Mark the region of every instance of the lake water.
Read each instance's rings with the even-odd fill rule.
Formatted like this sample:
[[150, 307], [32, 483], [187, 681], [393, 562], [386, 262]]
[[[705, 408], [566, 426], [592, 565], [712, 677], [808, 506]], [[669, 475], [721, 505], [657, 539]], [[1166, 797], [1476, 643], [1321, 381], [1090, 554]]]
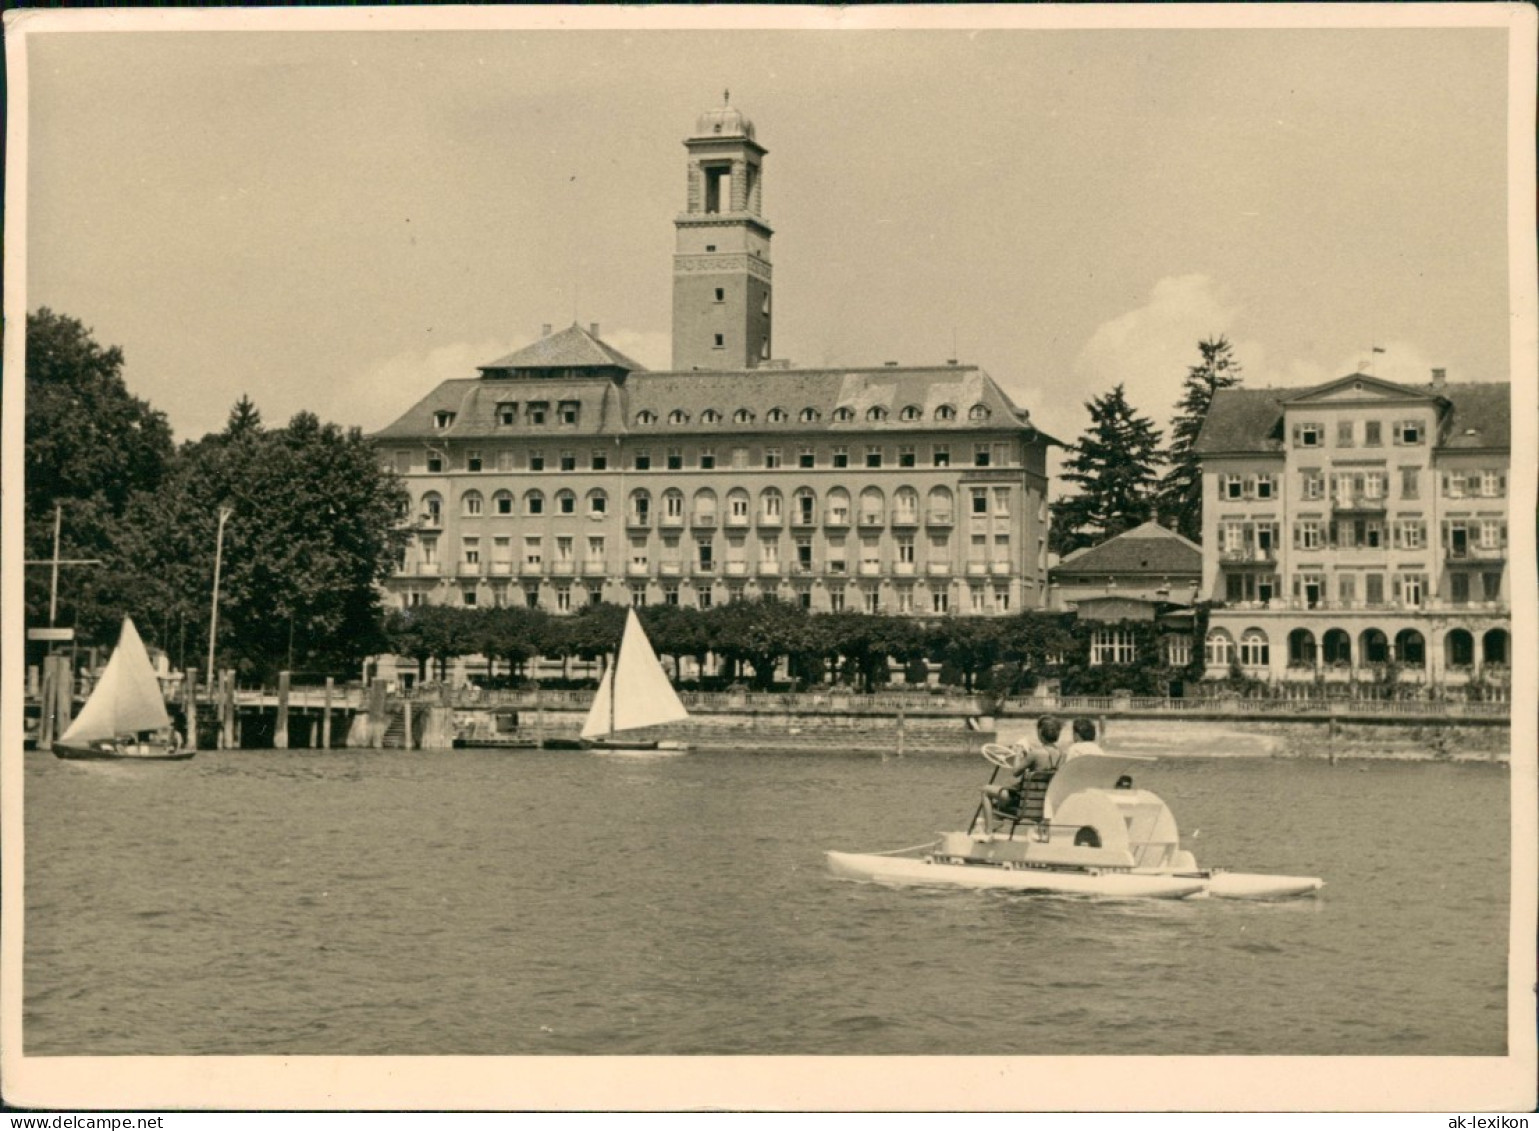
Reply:
[[232, 751], [169, 764], [67, 763], [40, 752], [26, 755], [25, 1051], [29, 1054], [1503, 1054], [1506, 1043], [1509, 779], [1505, 766], [1214, 759], [1161, 762], [1139, 778], [1169, 802], [1200, 864], [1325, 876], [1319, 898], [1270, 904], [1221, 901], [1117, 903], [1011, 894], [876, 887], [831, 879], [821, 858], [826, 849], [881, 850], [919, 843], [965, 820], [988, 770], [980, 758], [708, 752], [648, 760], [569, 752]]

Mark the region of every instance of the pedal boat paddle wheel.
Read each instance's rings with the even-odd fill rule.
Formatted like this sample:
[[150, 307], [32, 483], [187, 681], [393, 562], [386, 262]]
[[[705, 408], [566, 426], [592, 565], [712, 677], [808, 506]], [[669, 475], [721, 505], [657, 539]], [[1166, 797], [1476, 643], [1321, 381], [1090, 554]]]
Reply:
[[[827, 852], [829, 867], [837, 877], [894, 885], [946, 885], [1113, 898], [1184, 898], [1206, 896], [1232, 898], [1273, 899], [1311, 894], [1324, 885], [1320, 878], [1251, 874], [1199, 868], [1193, 854], [1181, 847], [1178, 826], [1166, 803], [1152, 792], [1133, 786], [1133, 774], [1155, 760], [1149, 757], [1085, 754], [1071, 759], [1056, 769], [1026, 773], [1012, 805], [991, 798], [979, 806], [968, 830], [943, 833], [938, 841], [920, 848], [870, 854]], [[982, 752], [995, 766], [1017, 772], [1023, 763], [1019, 751], [989, 743]]]

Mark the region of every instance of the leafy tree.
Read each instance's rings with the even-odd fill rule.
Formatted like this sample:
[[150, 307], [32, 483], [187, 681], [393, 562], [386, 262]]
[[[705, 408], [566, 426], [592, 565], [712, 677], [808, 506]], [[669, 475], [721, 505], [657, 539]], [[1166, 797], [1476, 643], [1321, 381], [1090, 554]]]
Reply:
[[763, 690], [772, 686], [776, 668], [784, 657], [804, 648], [809, 616], [798, 604], [762, 598], [754, 601], [736, 601], [713, 608], [708, 615], [709, 633], [713, 651], [729, 661], [745, 663], [752, 669], [754, 686]]
[[[79, 321], [44, 307], [27, 316], [25, 382], [26, 397], [24, 471], [25, 556], [34, 561], [52, 556], [55, 506], [60, 506], [60, 557], [109, 561], [121, 517], [137, 493], [154, 490], [162, 481], [174, 450], [166, 417], [129, 392], [123, 378], [124, 355], [119, 347], [102, 348]], [[125, 591], [135, 588], [130, 578], [109, 576], [106, 567], [64, 567], [60, 575], [57, 623], [76, 626], [85, 638], [115, 639]], [[46, 624], [50, 601], [50, 571], [40, 567], [26, 571], [27, 620]]]
[[1189, 367], [1172, 425], [1167, 470], [1159, 485], [1158, 508], [1163, 523], [1193, 541], [1201, 541], [1202, 499], [1200, 466], [1194, 447], [1216, 391], [1241, 385], [1242, 370], [1226, 337], [1220, 335], [1197, 343], [1202, 362]]
[[1097, 544], [1155, 517], [1156, 466], [1160, 461], [1161, 434], [1149, 418], [1138, 415], [1126, 398], [1121, 383], [1110, 392], [1085, 403], [1092, 422], [1071, 452], [1062, 478], [1078, 487], [1078, 492], [1053, 503], [1052, 547], [1060, 554]]

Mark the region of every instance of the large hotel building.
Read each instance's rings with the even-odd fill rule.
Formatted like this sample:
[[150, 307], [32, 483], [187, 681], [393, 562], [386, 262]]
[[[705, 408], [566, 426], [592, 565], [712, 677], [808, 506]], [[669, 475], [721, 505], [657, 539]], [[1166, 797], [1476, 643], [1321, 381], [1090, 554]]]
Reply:
[[671, 603], [698, 606], [770, 593], [813, 609], [919, 614], [1001, 614], [1044, 605], [1047, 579], [1047, 438], [976, 365], [801, 370], [772, 358], [771, 230], [762, 213], [764, 150], [748, 118], [726, 105], [702, 115], [688, 140], [686, 209], [677, 216], [673, 280], [673, 370], [651, 372], [602, 341], [598, 327], [571, 326], [481, 367], [478, 377], [445, 381], [374, 438], [383, 456], [403, 477], [414, 502], [414, 535], [388, 593], [395, 604], [521, 604], [564, 613], [587, 603]]
[[1218, 391], [1196, 445], [1203, 464], [1203, 598], [1214, 602], [1205, 643], [1208, 675], [1221, 676], [1238, 664], [1243, 673], [1277, 682], [1360, 682], [1386, 679], [1443, 686], [1505, 682], [1510, 661], [1510, 573], [1508, 565], [1509, 384], [1451, 384], [1435, 369], [1430, 384], [1410, 387], [1359, 373], [1310, 389], [1233, 389]]

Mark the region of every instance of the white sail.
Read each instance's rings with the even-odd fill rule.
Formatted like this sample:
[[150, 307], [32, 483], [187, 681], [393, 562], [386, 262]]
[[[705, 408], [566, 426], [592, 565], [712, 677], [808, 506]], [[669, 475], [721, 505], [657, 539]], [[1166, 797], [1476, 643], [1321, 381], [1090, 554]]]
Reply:
[[625, 629], [614, 666], [605, 673], [581, 733], [583, 738], [592, 738], [628, 730], [688, 719], [688, 711], [680, 700], [647, 638], [634, 609], [628, 609]]
[[118, 643], [101, 677], [81, 712], [58, 740], [62, 743], [90, 742], [127, 733], [160, 729], [170, 725], [159, 683], [144, 646], [131, 620], [125, 617]]

